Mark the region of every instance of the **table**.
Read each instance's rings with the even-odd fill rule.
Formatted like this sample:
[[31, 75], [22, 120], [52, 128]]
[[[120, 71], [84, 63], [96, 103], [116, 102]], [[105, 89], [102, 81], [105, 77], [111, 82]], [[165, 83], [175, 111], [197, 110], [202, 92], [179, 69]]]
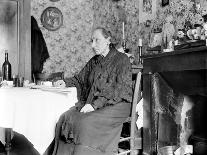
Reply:
[[144, 114], [143, 135], [144, 140], [143, 145], [143, 150], [149, 154], [157, 154], [157, 144], [158, 140], [157, 135], [157, 123], [159, 119], [156, 115], [155, 110], [155, 106], [152, 101], [152, 76], [155, 72], [161, 74], [168, 83], [173, 89], [186, 95], [200, 94], [205, 95], [207, 94], [207, 82], [206, 84], [207, 78], [207, 46], [203, 46], [197, 47], [187, 49], [177, 50], [172, 52], [164, 53], [148, 56], [143, 56], [143, 90], [144, 110]]
[[57, 91], [48, 91], [44, 89], [34, 89], [19, 87], [15, 87], [11, 88], [0, 88], [0, 127], [7, 128], [12, 128], [12, 130], [24, 135], [34, 146], [35, 149], [41, 154], [43, 154], [49, 145], [52, 141], [54, 137], [55, 131], [55, 126], [61, 114], [68, 110], [70, 107], [74, 106], [77, 101], [77, 91], [75, 87], [67, 88], [67, 92]]

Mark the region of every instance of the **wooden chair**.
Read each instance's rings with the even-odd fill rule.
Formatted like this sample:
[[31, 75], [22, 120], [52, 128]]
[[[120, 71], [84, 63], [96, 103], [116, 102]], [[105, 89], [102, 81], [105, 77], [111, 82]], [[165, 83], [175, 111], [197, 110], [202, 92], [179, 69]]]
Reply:
[[33, 74], [33, 78], [35, 83], [38, 83], [38, 81], [55, 81], [64, 79], [64, 72], [56, 72], [52, 73], [37, 73]]
[[131, 118], [130, 116], [126, 121], [127, 122], [129, 122], [130, 126], [130, 136], [128, 137], [122, 138], [121, 136], [120, 141], [120, 142], [129, 141], [130, 145], [130, 148], [127, 150], [119, 149], [118, 148], [119, 152], [117, 155], [128, 155], [130, 152], [130, 155], [137, 155], [139, 151], [137, 151], [142, 149], [142, 138], [140, 137], [136, 137], [135, 133], [136, 129], [136, 119], [137, 121], [136, 112], [136, 106], [141, 99], [141, 72], [139, 71], [136, 78], [134, 91], [133, 98], [131, 114]]

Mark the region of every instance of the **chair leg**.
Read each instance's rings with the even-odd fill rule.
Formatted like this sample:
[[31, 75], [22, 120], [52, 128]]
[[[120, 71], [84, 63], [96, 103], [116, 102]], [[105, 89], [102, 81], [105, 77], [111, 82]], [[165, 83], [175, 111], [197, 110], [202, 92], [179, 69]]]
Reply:
[[6, 128], [5, 133], [5, 145], [6, 155], [10, 155], [11, 145], [11, 135], [12, 129], [10, 128]]

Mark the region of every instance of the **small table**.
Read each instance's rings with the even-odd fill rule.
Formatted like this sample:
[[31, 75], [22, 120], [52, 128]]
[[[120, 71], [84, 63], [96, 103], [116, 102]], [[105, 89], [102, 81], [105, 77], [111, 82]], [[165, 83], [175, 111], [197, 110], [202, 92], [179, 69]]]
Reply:
[[[14, 87], [12, 88], [0, 88], [0, 97], [1, 101], [0, 104], [0, 127], [11, 129], [23, 135], [33, 144], [35, 149], [41, 154], [43, 154], [53, 139], [55, 134], [55, 126], [61, 114], [63, 113], [73, 106], [74, 106], [77, 101], [77, 91], [75, 87], [68, 88], [64, 90], [58, 89], [60, 90], [50, 89], [34, 89], [19, 87]], [[6, 145], [8, 147], [11, 145], [7, 142]], [[10, 142], [9, 138], [7, 136], [7, 141]], [[9, 148], [7, 153], [9, 155]]]

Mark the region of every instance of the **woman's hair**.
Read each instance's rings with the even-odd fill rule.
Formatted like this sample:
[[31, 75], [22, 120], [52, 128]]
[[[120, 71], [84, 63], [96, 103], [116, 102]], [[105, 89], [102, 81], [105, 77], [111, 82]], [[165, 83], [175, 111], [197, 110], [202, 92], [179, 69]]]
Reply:
[[[94, 31], [99, 30], [100, 30], [100, 31], [104, 37], [106, 39], [110, 37], [110, 42], [111, 42], [112, 38], [111, 32], [106, 30], [105, 28], [101, 27], [97, 27], [97, 29], [96, 27]], [[112, 43], [109, 44], [109, 48], [111, 49], [115, 48], [114, 44]]]
[[112, 36], [111, 37], [111, 32], [106, 30], [106, 29], [102, 27], [98, 27], [93, 31], [100, 30], [105, 39], [109, 37], [111, 38]]

